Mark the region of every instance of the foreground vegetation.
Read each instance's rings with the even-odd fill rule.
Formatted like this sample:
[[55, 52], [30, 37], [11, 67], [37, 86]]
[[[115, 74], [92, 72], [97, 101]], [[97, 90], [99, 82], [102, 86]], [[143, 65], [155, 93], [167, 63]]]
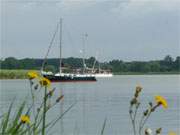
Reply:
[[[70, 106], [66, 111], [59, 115], [57, 113], [57, 118], [48, 122], [47, 121], [47, 113], [55, 106], [64, 99], [64, 95], [59, 95], [54, 102], [55, 103], [49, 103], [51, 102], [51, 98], [54, 98], [53, 93], [54, 95], [55, 88], [51, 88], [51, 83], [49, 80], [38, 75], [38, 73], [33, 71], [34, 72], [29, 72], [27, 73], [27, 77], [29, 78], [31, 97], [30, 103], [27, 101], [22, 102], [22, 103], [19, 107], [14, 105], [14, 101], [11, 103], [8, 110], [0, 116], [0, 134], [3, 135], [47, 135], [52, 128], [59, 120], [63, 118], [63, 117], [75, 104], [75, 103]], [[142, 88], [141, 86], [137, 86], [135, 90], [135, 92], [132, 98], [131, 100], [130, 98], [129, 115], [132, 123], [133, 133], [135, 135], [161, 135], [162, 131], [162, 128], [157, 127], [156, 131], [152, 131], [149, 127], [144, 128], [150, 117], [152, 113], [155, 113], [157, 109], [162, 107], [165, 109], [169, 108], [168, 107], [168, 103], [165, 98], [159, 95], [155, 96], [155, 101], [149, 103], [148, 107], [144, 109], [139, 123], [137, 117], [140, 116], [138, 113], [142, 114], [138, 111], [141, 106], [144, 103], [140, 101], [140, 95], [142, 92]], [[42, 99], [40, 104], [36, 104], [37, 95], [40, 91], [44, 95]], [[108, 117], [106, 117], [102, 125], [101, 134], [102, 135], [105, 133], [106, 126], [107, 120], [108, 122]], [[168, 135], [176, 135], [176, 132], [171, 132], [170, 131]], [[14, 108], [18, 110], [14, 112]]]
[[[159, 95], [158, 95], [154, 97], [155, 101], [153, 102], [149, 102], [149, 104], [146, 109], [145, 107], [144, 110], [142, 113], [138, 112], [139, 108], [142, 106], [143, 102], [140, 101], [140, 95], [142, 92], [142, 88], [141, 86], [137, 86], [135, 90], [135, 91], [134, 95], [130, 101], [129, 113], [132, 124], [133, 130], [134, 135], [161, 135], [162, 129], [161, 127], [157, 127], [156, 131], [152, 131], [150, 127], [143, 128], [146, 126], [146, 125], [151, 115], [156, 112], [156, 110], [162, 106], [165, 110], [166, 109], [168, 108], [168, 104], [166, 99], [163, 97]], [[173, 132], [169, 132], [169, 135], [177, 135]], [[140, 119], [136, 117], [140, 116]], [[137, 114], [140, 113], [141, 115]], [[162, 126], [161, 124], [160, 126]]]
[[[112, 70], [113, 73], [118, 74], [146, 74], [151, 73], [149, 74], [158, 73], [180, 73], [180, 56], [175, 57], [177, 58], [173, 58], [169, 55], [164, 58], [165, 59], [160, 60], [144, 61], [137, 61], [127, 62], [120, 60], [114, 60], [107, 62], [101, 62], [97, 61], [95, 67], [99, 69], [99, 64], [102, 69], [108, 69]], [[11, 57], [10, 57], [3, 60], [0, 60], [0, 68], [3, 69], [11, 69], [36, 70], [40, 70], [43, 62], [43, 59], [32, 59], [28, 58], [22, 59], [18, 59]], [[69, 57], [70, 58], [65, 58], [62, 60], [63, 62], [62, 66], [66, 67], [67, 70], [70, 70], [78, 68], [82, 68], [82, 60], [81, 58], [77, 58]], [[46, 65], [45, 69], [54, 72], [58, 71], [59, 63], [59, 59], [55, 58], [47, 59]], [[87, 67], [92, 68], [94, 63], [95, 59], [94, 57], [90, 57], [89, 59], [85, 59], [85, 60]]]
[[[30, 102], [26, 100], [18, 107], [18, 105], [14, 106], [14, 101], [10, 104], [9, 109], [5, 113], [0, 116], [0, 134], [3, 135], [46, 135], [59, 120], [63, 118], [63, 116], [76, 104], [73, 104], [66, 110], [61, 114], [57, 114], [56, 118], [52, 120], [49, 122], [46, 121], [47, 117], [47, 113], [62, 100], [63, 100], [64, 96], [65, 95], [59, 95], [59, 97], [54, 97], [53, 94], [55, 90], [56, 89], [51, 87], [51, 82], [47, 79], [40, 76], [35, 72], [28, 72], [29, 83], [30, 83], [31, 98]], [[37, 98], [40, 99], [40, 97], [37, 97], [37, 93], [41, 93], [44, 95], [40, 103], [36, 101]], [[50, 103], [52, 97], [56, 99], [54, 103]], [[14, 108], [18, 110], [15, 111]]]

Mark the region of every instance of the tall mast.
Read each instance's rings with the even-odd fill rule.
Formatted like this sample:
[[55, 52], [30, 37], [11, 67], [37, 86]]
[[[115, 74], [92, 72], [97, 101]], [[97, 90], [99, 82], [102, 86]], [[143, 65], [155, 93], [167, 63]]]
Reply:
[[60, 46], [59, 47], [60, 51], [59, 49], [60, 53], [59, 64], [59, 72], [61, 75], [62, 71], [62, 66], [61, 68], [62, 62], [62, 18], [60, 18], [60, 31], [59, 44]]
[[86, 67], [85, 58], [85, 40], [86, 40], [88, 36], [87, 32], [86, 34], [84, 34], [82, 38], [83, 44], [83, 75], [85, 72]]

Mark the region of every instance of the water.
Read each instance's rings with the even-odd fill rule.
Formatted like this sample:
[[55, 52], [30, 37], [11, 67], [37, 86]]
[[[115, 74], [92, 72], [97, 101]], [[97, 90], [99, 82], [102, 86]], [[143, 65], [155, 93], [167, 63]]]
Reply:
[[[179, 105], [180, 97], [180, 75], [128, 75], [124, 76], [123, 75], [110, 78], [98, 79], [98, 81], [93, 83], [54, 83], [52, 87], [56, 87], [56, 91], [51, 102], [55, 101], [57, 96], [59, 96], [62, 92], [65, 96], [63, 102], [54, 107], [48, 114], [48, 120], [51, 120], [63, 112], [71, 105], [77, 103], [64, 117], [57, 125], [47, 132], [51, 135], [99, 135], [105, 118], [107, 118], [107, 122], [104, 135], [132, 135], [132, 129], [131, 122], [129, 118], [128, 110], [129, 106], [129, 102], [134, 93], [134, 89], [137, 84], [140, 84], [143, 88], [140, 99], [142, 103], [141, 108], [138, 112], [142, 112], [148, 105], [148, 101], [153, 101], [155, 95], [160, 95], [164, 96], [167, 100], [169, 106], [167, 110], [166, 110], [161, 107], [159, 107], [149, 120], [146, 126], [154, 130], [157, 128], [162, 127], [163, 129], [163, 134], [168, 134], [169, 131], [173, 131], [179, 134], [180, 132], [180, 103]], [[15, 104], [20, 104], [24, 100], [30, 100], [30, 95], [29, 84], [28, 80], [1, 80], [1, 87], [0, 91], [1, 97], [1, 112], [5, 112], [7, 109], [7, 105], [9, 105], [16, 96], [16, 100]], [[36, 94], [37, 101], [42, 98], [41, 94], [42, 90]], [[138, 117], [142, 114], [138, 113]]]

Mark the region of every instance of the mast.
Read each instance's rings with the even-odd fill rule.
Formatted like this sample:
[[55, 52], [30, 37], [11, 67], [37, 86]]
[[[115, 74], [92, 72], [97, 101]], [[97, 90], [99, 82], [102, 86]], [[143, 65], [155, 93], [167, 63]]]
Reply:
[[86, 34], [84, 34], [82, 38], [83, 44], [83, 75], [85, 72], [86, 67], [85, 58], [85, 41], [88, 36], [87, 32]]
[[62, 72], [62, 66], [61, 68], [62, 62], [62, 18], [60, 18], [60, 31], [59, 44], [59, 50], [60, 48], [59, 52], [60, 50], [59, 54], [60, 52], [59, 63], [59, 74], [63, 73]]

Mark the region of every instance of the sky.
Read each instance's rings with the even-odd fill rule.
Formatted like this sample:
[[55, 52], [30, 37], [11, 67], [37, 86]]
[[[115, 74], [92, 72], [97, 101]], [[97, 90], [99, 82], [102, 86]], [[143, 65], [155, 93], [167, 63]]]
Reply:
[[[80, 52], [83, 48], [82, 40], [85, 34], [88, 35], [85, 41], [85, 57], [95, 56], [94, 57], [101, 61], [116, 59], [128, 61], [140, 60], [141, 61], [163, 59], [166, 55], [170, 55], [173, 57], [180, 56], [180, 1], [176, 0], [1, 0], [1, 12], [0, 16], [1, 30], [1, 48], [0, 52], [1, 58], [5, 58], [11, 56], [18, 58], [44, 58], [49, 45], [60, 19], [63, 18], [62, 51], [63, 57], [81, 57], [84, 55]], [[57, 34], [48, 57], [59, 57], [59, 34]]]

